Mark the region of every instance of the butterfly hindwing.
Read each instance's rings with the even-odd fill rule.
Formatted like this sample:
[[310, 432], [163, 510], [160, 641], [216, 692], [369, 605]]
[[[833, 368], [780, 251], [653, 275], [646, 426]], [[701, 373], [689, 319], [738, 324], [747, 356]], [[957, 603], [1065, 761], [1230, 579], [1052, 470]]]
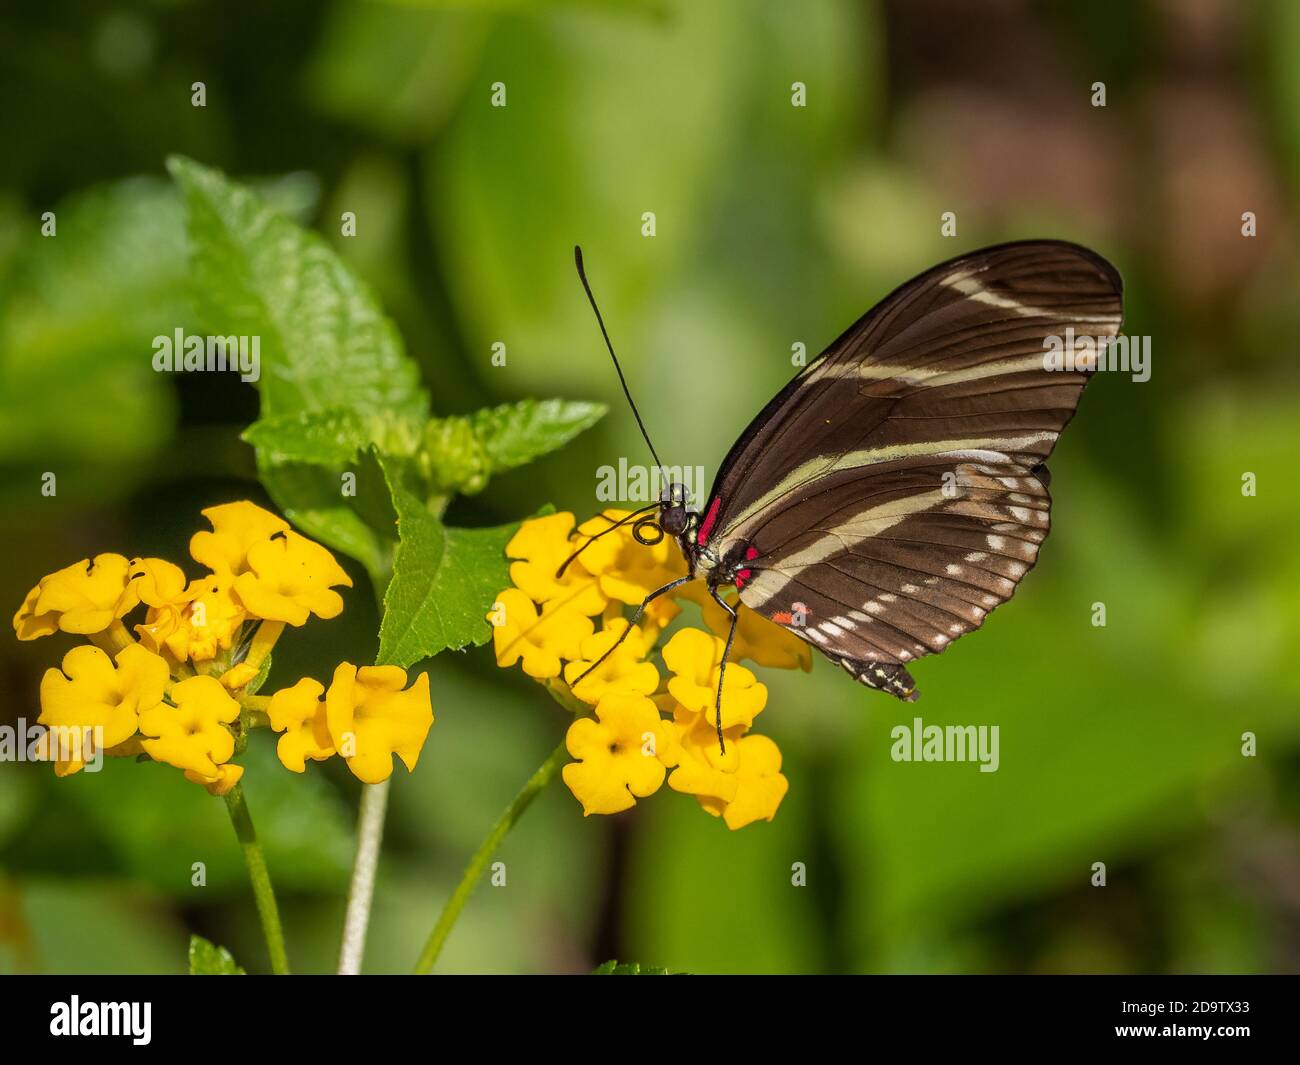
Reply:
[[1038, 477], [1019, 466], [957, 459], [946, 470], [930, 464], [840, 483], [788, 507], [781, 523], [770, 524], [771, 547], [756, 548], [746, 577], [742, 575], [740, 597], [749, 607], [787, 626], [841, 664], [862, 682], [908, 698], [914, 688], [903, 664], [943, 650], [955, 639], [979, 627], [989, 613], [1012, 595], [1020, 579], [1033, 565], [1049, 524], [1050, 497]]
[[865, 683], [911, 699], [914, 687], [903, 663], [942, 650], [1008, 598], [1033, 563], [1050, 524], [1045, 462], [1074, 411], [1091, 368], [1047, 369], [1043, 362], [1052, 337], [1107, 338], [1117, 335], [1122, 316], [1119, 274], [1093, 252], [1062, 242], [1023, 242], [989, 248], [938, 266], [899, 288], [859, 320], [766, 407], [737, 442], [721, 469], [696, 538], [720, 557], [746, 559], [737, 581], [743, 602], [805, 638]]

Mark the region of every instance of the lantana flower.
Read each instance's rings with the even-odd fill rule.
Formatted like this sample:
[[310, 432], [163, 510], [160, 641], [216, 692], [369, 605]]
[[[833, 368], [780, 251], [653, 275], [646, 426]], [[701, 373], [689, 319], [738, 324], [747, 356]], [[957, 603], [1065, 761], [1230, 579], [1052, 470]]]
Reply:
[[612, 692], [603, 696], [595, 708], [595, 718], [581, 717], [574, 721], [566, 735], [567, 749], [579, 761], [563, 766], [562, 776], [567, 786], [583, 805], [584, 815], [617, 813], [634, 805], [637, 798], [649, 796], [659, 789], [665, 778], [666, 768], [658, 753], [671, 747], [668, 724], [662, 719], [654, 702], [642, 695], [624, 692]]
[[780, 772], [782, 759], [778, 747], [770, 738], [760, 735], [744, 735], [741, 727], [729, 734], [725, 754], [720, 751], [714, 730], [701, 716], [689, 712], [678, 721], [680, 758], [668, 781], [669, 787], [680, 792], [694, 795], [706, 812], [723, 818], [728, 827], [734, 830], [758, 820], [772, 820], [788, 788], [788, 781]]
[[523, 522], [506, 547], [506, 556], [512, 560], [509, 569], [511, 582], [535, 603], [563, 607], [588, 616], [598, 614], [607, 606], [608, 598], [601, 589], [597, 579], [586, 567], [581, 556], [569, 563], [562, 576], [558, 572], [574, 550], [571, 538], [574, 522], [573, 514], [562, 512]]
[[[644, 660], [649, 649], [642, 629], [634, 628], [619, 643], [619, 638], [629, 627], [629, 621], [620, 617], [610, 621], [601, 632], [588, 636], [582, 643], [579, 657], [565, 666], [564, 675], [576, 696], [585, 702], [594, 704], [611, 692], [651, 695], [659, 686], [659, 671], [653, 663]], [[612, 649], [611, 654], [579, 682], [577, 678], [583, 675], [594, 663]]]
[[28, 594], [13, 621], [19, 640], [31, 640], [60, 631], [84, 635], [94, 635], [102, 632], [133, 609], [139, 601], [138, 593], [128, 578], [130, 564], [123, 555], [104, 553], [66, 567], [44, 577]]
[[241, 501], [207, 508], [201, 512], [213, 524], [213, 530], [196, 532], [190, 540], [190, 553], [195, 560], [219, 575], [234, 577], [246, 572], [248, 551], [254, 546], [268, 540], [275, 534], [288, 532], [291, 526], [283, 519], [248, 501]]
[[[635, 523], [630, 523], [611, 533], [607, 532], [613, 525], [631, 516], [629, 511], [611, 509], [579, 526], [580, 537], [585, 538], [607, 533], [584, 547], [581, 559], [589, 571], [596, 575], [600, 590], [610, 599], [633, 606], [640, 605], [647, 595], [672, 581], [685, 576], [688, 569], [677, 544], [665, 536], [657, 544], [647, 545], [638, 541], [632, 533]], [[664, 596], [650, 602], [645, 613], [661, 626], [667, 625], [681, 610], [672, 597]]]
[[[100, 648], [84, 645], [72, 648], [64, 657], [61, 669], [48, 669], [41, 683], [39, 723], [67, 734], [71, 730], [101, 730], [100, 742], [105, 749], [123, 743], [136, 733], [140, 716], [162, 703], [168, 678], [168, 667], [165, 660], [134, 644], [125, 648], [113, 660]], [[82, 756], [58, 760], [77, 768], [94, 752], [84, 747]]]
[[302, 626], [312, 614], [325, 619], [336, 617], [343, 609], [343, 598], [333, 590], [333, 586], [351, 587], [353, 582], [327, 549], [295, 532], [276, 532], [270, 539], [253, 544], [247, 551], [247, 569], [235, 578], [234, 593], [247, 612], [254, 617]]
[[[668, 681], [668, 690], [684, 708], [703, 715], [710, 725], [716, 726], [717, 692], [724, 642], [719, 638], [696, 629], [683, 629], [674, 635], [663, 650], [664, 662], [675, 675]], [[751, 726], [755, 717], [766, 705], [767, 691], [751, 671], [735, 662], [728, 661], [721, 695], [723, 731], [736, 725]]]
[[150, 607], [160, 607], [171, 604], [184, 596], [187, 583], [184, 571], [178, 566], [164, 559], [154, 558], [135, 558], [129, 562], [128, 578], [139, 601]]
[[591, 635], [594, 627], [590, 619], [568, 605], [547, 605], [540, 609], [521, 590], [507, 589], [500, 594], [487, 617], [493, 628], [493, 641], [498, 665], [509, 667], [521, 661], [524, 672], [537, 680], [560, 676], [563, 659], [579, 658], [584, 640]]
[[207, 783], [218, 778], [218, 766], [228, 761], [234, 753], [235, 741], [233, 733], [226, 726], [238, 720], [240, 706], [226, 691], [216, 678], [209, 676], [195, 676], [176, 683], [169, 694], [173, 705], [161, 703], [140, 714], [139, 728], [145, 738], [142, 742], [143, 749], [154, 759], [193, 773]]
[[192, 661], [199, 663], [210, 661], [223, 651], [230, 651], [249, 615], [232, 595], [233, 578], [210, 574], [192, 581], [178, 594], [160, 603], [150, 603], [144, 622], [134, 627], [143, 644], [177, 662]]
[[[40, 722], [50, 730], [40, 739], [39, 755], [54, 761], [59, 776], [79, 771], [93, 755], [147, 758], [174, 766], [214, 795], [227, 795], [238, 785], [245, 769], [231, 761], [246, 731], [269, 725], [280, 733], [276, 750], [284, 766], [301, 773], [307, 762], [343, 754], [355, 775], [371, 783], [388, 777], [394, 753], [413, 769], [433, 719], [426, 674], [406, 689], [406, 672], [392, 667], [358, 669], [345, 663], [337, 669], [329, 692], [309, 678], [269, 699], [255, 692], [269, 668], [269, 655], [286, 625], [337, 616], [344, 603], [335, 588], [352, 584], [329, 550], [293, 531], [283, 519], [245, 500], [204, 510], [213, 527], [191, 538], [191, 555], [211, 571], [193, 578], [167, 559], [102, 554], [47, 575], [25, 598], [12, 622], [21, 640], [62, 631], [86, 635], [94, 645], [75, 647], [42, 679]], [[123, 619], [141, 605], [145, 612], [133, 635]], [[574, 655], [593, 624], [586, 617], [571, 649]]]
[[[659, 789], [670, 767], [672, 789], [694, 795], [703, 807], [733, 829], [774, 816], [788, 785], [780, 771], [780, 753], [773, 741], [747, 733], [766, 703], [767, 689], [739, 659], [779, 668], [811, 668], [811, 651], [795, 636], [743, 606], [723, 689], [724, 755], [713, 723], [723, 640], [731, 616], [708, 596], [704, 581], [691, 581], [653, 601], [630, 631], [631, 615], [648, 594], [687, 574], [679, 549], [669, 538], [651, 546], [638, 541], [626, 511], [609, 510], [574, 529], [572, 515], [562, 513], [525, 521], [507, 549], [514, 586], [501, 592], [489, 616], [498, 666], [519, 664], [565, 707], [578, 715], [566, 733], [566, 747], [577, 761], [563, 768], [562, 777], [587, 814], [616, 813]], [[684, 626], [660, 649], [661, 633], [691, 600], [701, 606], [709, 630]], [[610, 657], [579, 680], [612, 647]], [[596, 614], [603, 626], [593, 633]]]
[[223, 796], [229, 793], [242, 778], [244, 774], [244, 766], [228, 762], [217, 766], [216, 773], [209, 775], [197, 772], [188, 769], [184, 771], [186, 779], [201, 785], [213, 796]]
[[326, 695], [326, 718], [330, 739], [355, 776], [366, 783], [380, 783], [392, 774], [394, 754], [401, 759], [408, 771], [413, 771], [434, 718], [431, 707], [427, 673], [421, 674], [410, 688], [406, 688], [407, 678], [405, 670], [391, 665], [358, 668], [346, 662], [338, 666]]
[[267, 710], [272, 730], [282, 733], [277, 743], [277, 755], [284, 766], [297, 773], [304, 773], [306, 759], [322, 761], [333, 755], [336, 749], [329, 732], [325, 701], [321, 698], [325, 690], [322, 684], [312, 678], [303, 678], [292, 687], [277, 692], [271, 697]]

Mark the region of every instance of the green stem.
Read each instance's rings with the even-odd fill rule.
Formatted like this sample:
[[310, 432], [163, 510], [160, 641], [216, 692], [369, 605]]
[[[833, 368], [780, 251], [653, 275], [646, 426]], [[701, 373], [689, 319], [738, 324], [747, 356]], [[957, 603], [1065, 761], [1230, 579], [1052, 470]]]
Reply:
[[497, 848], [533, 801], [555, 776], [568, 756], [566, 744], [562, 741], [534, 773], [490, 831], [470, 860], [458, 885], [445, 906], [421, 953], [413, 971], [417, 974], [427, 974], [432, 970], [445, 942]]
[[357, 850], [345, 916], [338, 971], [339, 975], [354, 975], [360, 973], [375, 883], [377, 867], [382, 840], [390, 780], [363, 785], [358, 822]]
[[273, 973], [286, 976], [290, 970], [276, 901], [266, 862], [251, 819], [241, 785], [237, 784], [224, 796], [230, 817], [243, 852], [269, 954]]

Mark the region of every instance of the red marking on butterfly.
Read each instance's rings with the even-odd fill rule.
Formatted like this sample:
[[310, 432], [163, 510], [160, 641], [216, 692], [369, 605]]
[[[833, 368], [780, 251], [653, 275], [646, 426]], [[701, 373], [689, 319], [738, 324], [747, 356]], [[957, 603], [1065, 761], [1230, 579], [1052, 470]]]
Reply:
[[[735, 576], [735, 584], [738, 590], [742, 588], [752, 577], [752, 569], [746, 568], [738, 571]], [[745, 556], [746, 560], [752, 560], [758, 556], [759, 552], [757, 548], [751, 545], [746, 549]]]
[[703, 546], [707, 541], [717, 519], [721, 503], [721, 496], [714, 499], [704, 520], [697, 533], [697, 544]]

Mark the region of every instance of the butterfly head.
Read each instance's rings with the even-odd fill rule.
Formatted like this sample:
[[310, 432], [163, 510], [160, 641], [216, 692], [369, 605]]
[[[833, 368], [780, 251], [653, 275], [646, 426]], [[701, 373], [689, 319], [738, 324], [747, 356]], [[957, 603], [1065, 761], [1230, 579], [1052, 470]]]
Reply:
[[658, 523], [666, 534], [679, 539], [689, 531], [698, 521], [698, 514], [688, 508], [689, 494], [687, 488], [682, 483], [674, 483], [665, 487], [661, 495]]

